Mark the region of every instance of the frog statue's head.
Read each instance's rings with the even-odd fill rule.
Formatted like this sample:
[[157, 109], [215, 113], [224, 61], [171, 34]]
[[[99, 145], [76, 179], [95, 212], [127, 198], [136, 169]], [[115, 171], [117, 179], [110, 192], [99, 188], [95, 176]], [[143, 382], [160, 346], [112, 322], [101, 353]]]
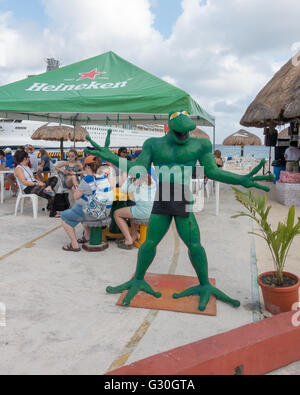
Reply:
[[172, 138], [175, 143], [182, 145], [187, 143], [190, 137], [190, 132], [196, 128], [196, 124], [190, 117], [189, 113], [183, 109], [182, 111], [173, 112], [169, 114], [169, 123], [168, 121], [169, 129], [169, 134]]

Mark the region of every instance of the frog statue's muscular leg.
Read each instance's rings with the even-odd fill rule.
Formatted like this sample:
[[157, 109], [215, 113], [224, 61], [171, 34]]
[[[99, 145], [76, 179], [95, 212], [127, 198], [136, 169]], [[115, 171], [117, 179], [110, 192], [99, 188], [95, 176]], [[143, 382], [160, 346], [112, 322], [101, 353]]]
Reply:
[[[273, 178], [273, 176], [255, 176], [264, 165], [264, 161], [247, 175], [239, 175], [218, 169], [212, 151], [210, 141], [199, 139], [191, 139], [189, 133], [197, 127], [186, 111], [179, 111], [169, 115], [169, 133], [164, 137], [147, 140], [144, 145], [142, 153], [136, 162], [127, 162], [112, 154], [109, 149], [110, 135], [110, 130], [104, 148], [99, 146], [88, 137], [86, 138], [98, 151], [85, 150], [93, 155], [97, 155], [126, 171], [138, 166], [139, 172], [134, 177], [138, 174], [142, 177], [150, 170], [152, 162], [155, 166], [167, 167], [173, 165], [194, 167], [197, 160], [204, 166], [207, 177], [214, 180], [234, 185], [241, 185], [247, 188], [255, 187], [266, 191], [270, 190], [256, 182]], [[188, 248], [190, 259], [199, 279], [200, 284], [172, 297], [176, 299], [195, 294], [200, 296], [199, 310], [204, 311], [211, 295], [236, 307], [240, 305], [239, 301], [233, 300], [209, 283], [207, 259], [205, 251], [201, 244], [199, 228], [193, 212], [185, 217], [164, 213], [160, 214], [152, 214], [149, 221], [146, 241], [139, 250], [137, 266], [135, 276], [129, 281], [119, 286], [106, 288], [108, 293], [120, 293], [129, 290], [122, 303], [127, 307], [138, 292], [143, 291], [157, 298], [161, 298], [161, 293], [155, 291], [144, 279], [146, 272], [156, 256], [156, 248], [167, 232], [174, 216], [178, 233]], [[190, 180], [188, 175], [183, 181], [185, 185], [189, 185]]]
[[118, 287], [107, 287], [107, 293], [119, 293], [129, 289], [129, 291], [124, 299], [122, 303], [124, 306], [128, 306], [135, 295], [142, 290], [152, 295], [157, 298], [161, 298], [161, 293], [154, 291], [144, 280], [145, 273], [153, 261], [156, 255], [156, 248], [168, 231], [172, 220], [172, 216], [152, 214], [149, 221], [146, 240], [140, 248], [138, 254], [138, 259], [136, 271], [134, 278], [128, 282]]
[[228, 303], [236, 307], [240, 307], [240, 302], [232, 299], [210, 284], [208, 276], [208, 268], [206, 252], [201, 244], [199, 228], [195, 217], [193, 213], [190, 213], [189, 218], [175, 217], [176, 228], [180, 237], [187, 247], [188, 249], [189, 257], [198, 277], [199, 281], [201, 285], [190, 288], [179, 294], [175, 294], [172, 296], [176, 299], [188, 296], [195, 295], [200, 295], [199, 311], [204, 311], [209, 301], [211, 295], [213, 295], [218, 299]]
[[[186, 245], [188, 249], [190, 259], [199, 279], [201, 286], [197, 286], [189, 289], [180, 294], [175, 294], [172, 296], [176, 299], [197, 294], [200, 296], [200, 301], [199, 310], [204, 311], [211, 295], [215, 295], [218, 299], [231, 304], [236, 307], [240, 305], [239, 301], [234, 300], [230, 298], [217, 289], [210, 285], [208, 277], [208, 267], [206, 253], [200, 242], [200, 234], [197, 222], [193, 213], [190, 213], [189, 218], [174, 217], [179, 236]], [[166, 215], [160, 215], [152, 214], [148, 226], [147, 239], [140, 249], [138, 255], [138, 262], [135, 277], [130, 281], [120, 286], [107, 288], [107, 293], [120, 293], [128, 289], [130, 289], [123, 301], [123, 305], [128, 306], [135, 295], [141, 290], [147, 292], [157, 298], [161, 297], [160, 293], [155, 291], [144, 281], [144, 277], [156, 254], [156, 248], [168, 231], [173, 217]]]

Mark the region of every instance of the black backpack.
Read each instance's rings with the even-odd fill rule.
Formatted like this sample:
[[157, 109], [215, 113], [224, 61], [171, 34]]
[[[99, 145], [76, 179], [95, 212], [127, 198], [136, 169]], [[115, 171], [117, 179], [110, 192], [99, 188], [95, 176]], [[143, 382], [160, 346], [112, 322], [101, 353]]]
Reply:
[[54, 200], [54, 210], [59, 212], [67, 210], [70, 208], [70, 204], [68, 196], [68, 193], [59, 193], [61, 194], [56, 194]]

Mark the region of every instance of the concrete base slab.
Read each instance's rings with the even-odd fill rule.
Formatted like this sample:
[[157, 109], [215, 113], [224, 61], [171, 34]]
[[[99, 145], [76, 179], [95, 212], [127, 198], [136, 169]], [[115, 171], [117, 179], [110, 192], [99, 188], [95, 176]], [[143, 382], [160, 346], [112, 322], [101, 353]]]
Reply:
[[[132, 301], [130, 307], [169, 311], [203, 315], [216, 316], [216, 298], [212, 296], [204, 312], [199, 311], [199, 296], [191, 296], [179, 299], [173, 299], [173, 293], [180, 293], [191, 287], [199, 285], [199, 281], [197, 277], [174, 275], [153, 274], [149, 273], [145, 275], [145, 279], [151, 286], [154, 290], [162, 293], [162, 298], [156, 298], [141, 291]], [[122, 301], [128, 292], [124, 291], [119, 299], [117, 303], [118, 306], [122, 306]], [[215, 279], [210, 279], [210, 283], [214, 286], [216, 286]]]
[[109, 248], [109, 244], [107, 243], [102, 243], [102, 244], [97, 246], [93, 246], [89, 244], [83, 244], [82, 247], [85, 251], [90, 252], [101, 252]]

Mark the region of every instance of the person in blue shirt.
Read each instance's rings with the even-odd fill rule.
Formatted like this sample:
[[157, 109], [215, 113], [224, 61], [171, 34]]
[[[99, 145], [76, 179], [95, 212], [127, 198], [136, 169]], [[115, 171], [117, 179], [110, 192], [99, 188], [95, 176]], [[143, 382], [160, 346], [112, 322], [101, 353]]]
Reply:
[[[10, 148], [6, 148], [4, 152], [5, 154], [5, 169], [13, 170], [14, 169], [14, 165], [15, 163], [14, 158], [12, 155], [12, 151]], [[17, 183], [14, 174], [10, 173], [9, 172], [6, 176], [6, 180], [8, 183], [13, 193], [13, 197], [16, 197], [17, 191]]]
[[14, 167], [14, 159], [12, 155], [12, 150], [10, 148], [6, 148], [4, 152], [5, 152], [6, 167], [10, 169], [13, 169]]
[[49, 172], [50, 172], [51, 168], [50, 162], [52, 162], [51, 158], [45, 149], [40, 149], [39, 153], [41, 158], [39, 167], [38, 168], [37, 175], [39, 179], [43, 180], [43, 176], [42, 173]]
[[3, 170], [5, 166], [6, 161], [5, 160], [5, 154], [3, 150], [0, 150], [0, 170]]

